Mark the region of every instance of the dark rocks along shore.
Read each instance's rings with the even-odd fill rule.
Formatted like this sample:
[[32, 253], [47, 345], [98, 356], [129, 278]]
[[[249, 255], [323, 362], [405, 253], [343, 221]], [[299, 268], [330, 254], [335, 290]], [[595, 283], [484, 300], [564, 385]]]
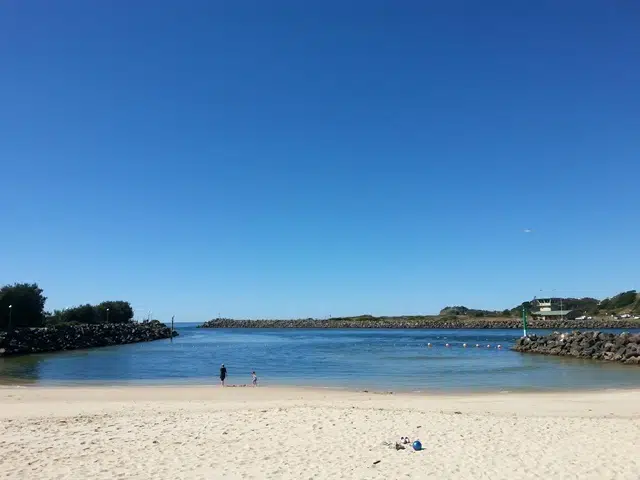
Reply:
[[[4, 356], [89, 348], [143, 342], [171, 338], [172, 332], [170, 328], [159, 321], [155, 320], [150, 322], [88, 325], [67, 325], [39, 328], [22, 328], [13, 330], [9, 332], [0, 332], [0, 357]], [[173, 332], [173, 337], [179, 334]]]
[[[514, 318], [493, 318], [489, 319], [462, 317], [453, 318], [441, 317], [387, 317], [362, 320], [318, 320], [312, 319], [290, 320], [248, 320], [216, 319], [205, 322], [200, 328], [309, 328], [320, 329], [335, 328], [339, 329], [352, 328], [362, 328], [375, 329], [379, 328], [400, 329], [522, 329], [522, 320]], [[640, 322], [636, 320], [599, 319], [587, 320], [532, 320], [528, 322], [528, 327], [532, 329], [591, 329], [640, 328]]]
[[562, 356], [567, 356], [590, 359], [620, 362], [625, 364], [640, 365], [640, 334], [631, 334], [627, 333], [617, 334], [594, 331], [586, 332], [575, 331], [568, 333], [555, 332], [549, 335], [543, 336], [531, 335], [517, 340], [513, 350], [524, 353], [532, 353]]

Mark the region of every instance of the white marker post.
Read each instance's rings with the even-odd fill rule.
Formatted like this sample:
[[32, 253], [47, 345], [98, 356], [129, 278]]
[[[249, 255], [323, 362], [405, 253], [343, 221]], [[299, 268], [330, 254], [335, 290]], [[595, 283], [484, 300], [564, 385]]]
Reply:
[[527, 335], [527, 319], [526, 308], [523, 304], [522, 308], [522, 312], [523, 328], [523, 336], [526, 337]]

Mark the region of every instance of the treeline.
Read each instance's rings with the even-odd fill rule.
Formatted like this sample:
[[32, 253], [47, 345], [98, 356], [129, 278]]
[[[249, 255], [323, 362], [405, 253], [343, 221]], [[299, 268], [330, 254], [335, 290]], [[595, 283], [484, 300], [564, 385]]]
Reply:
[[[616, 295], [612, 297], [601, 300], [589, 297], [577, 298], [565, 298], [555, 297], [550, 299], [554, 308], [566, 310], [571, 310], [573, 315], [612, 315], [623, 312], [636, 313], [640, 313], [640, 296], [636, 290], [630, 290]], [[484, 317], [508, 317], [521, 315], [523, 307], [529, 313], [535, 309], [532, 301], [526, 301], [511, 309], [500, 310], [485, 310], [468, 308], [464, 306], [448, 306], [440, 311], [440, 316], [466, 316], [479, 318]]]
[[629, 290], [631, 291], [624, 292], [613, 297], [605, 299], [599, 303], [598, 308], [601, 310], [616, 311], [621, 309], [630, 308], [633, 312], [640, 313], [640, 297], [635, 290]]
[[134, 312], [128, 301], [106, 301], [96, 305], [86, 304], [71, 308], [49, 312], [45, 311], [45, 305], [47, 298], [41, 288], [37, 284], [21, 283], [6, 285], [0, 288], [0, 330], [7, 330], [15, 328], [50, 326], [64, 324], [77, 324], [127, 323], [133, 320]]
[[96, 305], [87, 304], [62, 310], [54, 310], [53, 314], [45, 316], [45, 323], [54, 325], [63, 323], [70, 324], [89, 324], [112, 323], [126, 323], [132, 321], [134, 314], [133, 310], [129, 302], [123, 301], [106, 301]]
[[466, 316], [479, 318], [486, 317], [509, 317], [513, 316], [513, 312], [511, 310], [507, 309], [500, 311], [473, 309], [462, 306], [448, 306], [440, 311], [440, 316]]

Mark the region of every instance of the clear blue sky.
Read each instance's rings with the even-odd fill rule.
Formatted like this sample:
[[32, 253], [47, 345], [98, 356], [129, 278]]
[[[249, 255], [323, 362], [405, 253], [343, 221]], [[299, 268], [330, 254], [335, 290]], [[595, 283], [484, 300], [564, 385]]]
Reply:
[[635, 1], [403, 1], [154, 1], [115, 2], [11, 0], [3, 3], [0, 19], [0, 142], [2, 222], [0, 241], [0, 283], [35, 280], [45, 289], [50, 309], [109, 299], [129, 299], [139, 314], [194, 322], [218, 315], [246, 318], [431, 313], [450, 303], [485, 308], [508, 308], [545, 290], [566, 296], [606, 296], [639, 286], [640, 256], [640, 4]]

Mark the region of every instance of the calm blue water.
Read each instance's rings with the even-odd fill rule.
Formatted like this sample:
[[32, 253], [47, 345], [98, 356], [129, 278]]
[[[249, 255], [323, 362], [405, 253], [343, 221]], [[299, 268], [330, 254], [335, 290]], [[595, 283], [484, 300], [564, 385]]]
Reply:
[[[415, 391], [560, 389], [640, 387], [640, 371], [639, 367], [572, 359], [518, 354], [508, 349], [522, 332], [511, 330], [343, 330], [237, 329], [233, 330], [197, 329], [195, 324], [178, 325], [180, 335], [176, 339], [113, 347], [0, 359], [0, 382], [49, 385], [91, 382], [111, 384], [134, 383], [175, 383], [216, 384], [220, 364], [225, 363], [228, 369], [228, 383], [239, 384], [250, 383], [250, 371], [256, 370], [262, 384], [341, 387], [377, 390], [404, 390]], [[495, 348], [499, 344], [503, 346], [502, 351]], [[472, 346], [465, 349], [463, 343]]]

